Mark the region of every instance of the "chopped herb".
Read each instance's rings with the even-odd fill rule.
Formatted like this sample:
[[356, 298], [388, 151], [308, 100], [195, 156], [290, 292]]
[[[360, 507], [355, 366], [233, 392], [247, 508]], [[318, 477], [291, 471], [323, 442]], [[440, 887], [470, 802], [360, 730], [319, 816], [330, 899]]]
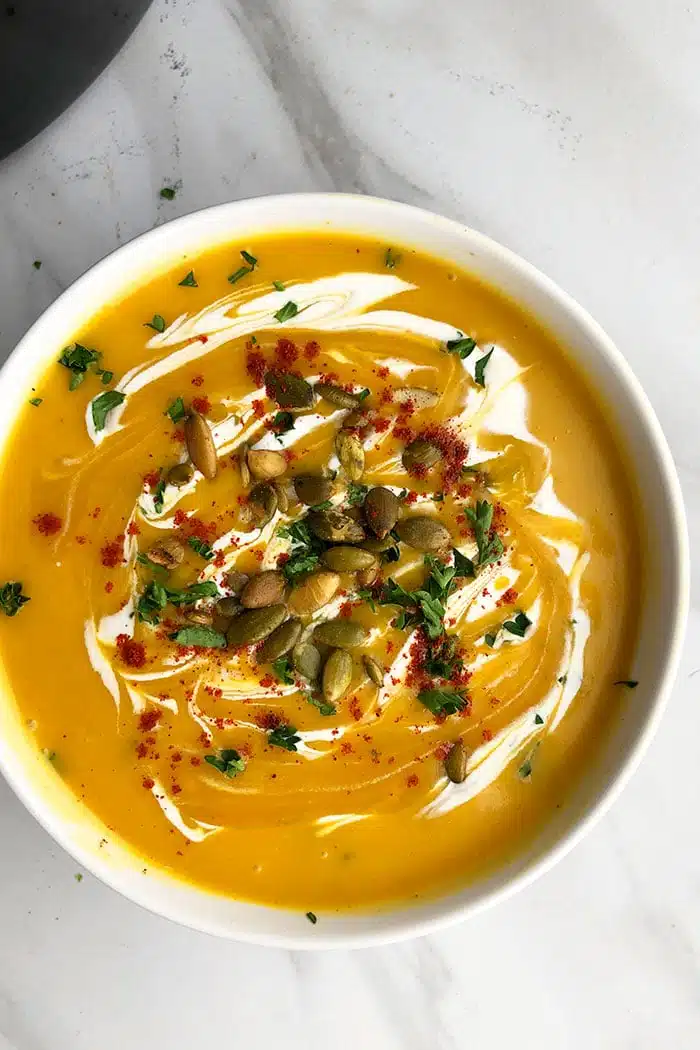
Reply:
[[30, 404], [36, 407], [40, 406], [43, 402], [43, 398], [37, 397], [33, 398], [32, 397], [29, 401]]
[[490, 647], [494, 647], [497, 639], [497, 633], [488, 633], [484, 635], [486, 644], [490, 646]]
[[301, 519], [277, 529], [277, 535], [291, 540], [292, 544], [291, 556], [281, 569], [289, 582], [296, 582], [299, 577], [312, 571], [318, 566], [320, 554], [327, 548], [325, 543], [312, 535], [305, 521]]
[[568, 678], [567, 674], [563, 674], [562, 676], [558, 677], [557, 682], [560, 684], [566, 684]]
[[92, 401], [91, 408], [92, 417], [95, 430], [98, 432], [105, 428], [107, 414], [121, 404], [125, 399], [125, 394], [116, 390], [110, 390], [99, 395]]
[[155, 314], [150, 322], [147, 322], [143, 325], [152, 329], [159, 333], [164, 332], [166, 325], [165, 321], [162, 315]]
[[15, 616], [22, 606], [29, 602], [30, 598], [22, 593], [22, 582], [13, 582], [6, 583], [0, 587], [0, 609], [6, 616], [11, 617]]
[[402, 260], [402, 254], [396, 253], [393, 248], [390, 247], [385, 250], [384, 263], [387, 269], [394, 269]]
[[622, 685], [628, 688], [632, 689], [636, 688], [639, 684], [637, 680], [619, 680], [614, 683], [616, 685]]
[[373, 612], [376, 612], [376, 605], [373, 592], [367, 588], [361, 588], [356, 592], [358, 597], [367, 603]]
[[158, 624], [160, 620], [160, 614], [167, 604], [168, 596], [166, 588], [157, 581], [151, 580], [138, 600], [136, 614], [139, 621], [154, 625]]
[[114, 373], [111, 371], [98, 368], [96, 370], [96, 374], [101, 377], [101, 381], [104, 386], [108, 385], [112, 381], [114, 377]]
[[82, 882], [84, 877], [82, 873], [76, 873], [74, 876], [75, 881], [79, 883]]
[[238, 269], [228, 277], [229, 283], [234, 284], [244, 277], [253, 272], [257, 264], [257, 259], [245, 250], [242, 250], [240, 253], [245, 262], [248, 264], [243, 266]]
[[309, 509], [313, 511], [323, 511], [331, 509], [333, 507], [333, 503], [329, 500], [326, 500], [322, 502], [317, 504], [311, 505]]
[[432, 554], [426, 554], [424, 558], [425, 565], [429, 568], [432, 579], [434, 579], [441, 592], [445, 592], [449, 593], [448, 589], [456, 573], [455, 567], [446, 565]]
[[40, 269], [42, 265], [42, 261], [40, 260], [35, 260], [32, 265], [34, 269], [38, 270]]
[[464, 336], [460, 333], [459, 337], [455, 339], [446, 341], [445, 347], [447, 352], [456, 354], [463, 360], [469, 357], [476, 347], [476, 343], [473, 338]]
[[458, 549], [454, 548], [453, 551], [455, 574], [454, 575], [455, 579], [462, 578], [470, 578], [475, 576], [475, 569], [472, 560], [461, 553]]
[[305, 694], [308, 702], [317, 709], [322, 716], [331, 716], [337, 713], [337, 709], [334, 705], [314, 696], [310, 694]]
[[257, 339], [255, 335], [250, 336], [250, 342], [252, 346], [257, 345]]
[[198, 287], [198, 284], [195, 278], [193, 270], [190, 270], [183, 279], [179, 282], [179, 286], [186, 287]]
[[364, 401], [368, 397], [370, 396], [371, 392], [369, 388], [365, 388], [359, 392], [355, 395], [360, 402]]
[[318, 921], [316, 914], [309, 910], [306, 914], [306, 918], [313, 924], [315, 925]]
[[245, 771], [246, 763], [244, 759], [236, 749], [224, 749], [214, 754], [205, 755], [205, 761], [227, 777], [232, 778]]
[[167, 590], [167, 596], [170, 603], [177, 606], [193, 604], [203, 598], [216, 598], [220, 596], [216, 583], [213, 581], [205, 581], [197, 583], [191, 584], [187, 588], [179, 590]]
[[294, 301], [287, 301], [274, 315], [275, 319], [280, 323], [283, 323], [297, 315], [299, 311], [298, 306]]
[[211, 627], [204, 625], [193, 625], [182, 628], [170, 636], [172, 640], [183, 646], [194, 646], [206, 648], [225, 648], [227, 643], [225, 635]]
[[491, 529], [493, 517], [493, 506], [487, 500], [478, 500], [475, 509], [465, 507], [465, 513], [473, 525], [478, 551], [477, 565], [482, 567], [495, 562], [500, 558], [503, 552], [503, 545], [498, 534], [491, 535]]
[[144, 552], [138, 552], [136, 556], [136, 562], [142, 565], [149, 566], [152, 564]]
[[533, 760], [539, 746], [539, 740], [533, 748], [528, 756], [518, 768], [518, 776], [523, 780], [527, 780], [531, 779], [532, 773], [532, 766]]
[[485, 374], [486, 368], [495, 348], [493, 348], [485, 355], [478, 360], [475, 367], [475, 382], [479, 385], [483, 387], [485, 386]]
[[74, 343], [66, 347], [59, 359], [59, 363], [70, 370], [72, 374], [69, 383], [69, 388], [72, 392], [84, 381], [85, 375], [90, 366], [98, 362], [100, 357], [99, 352], [89, 349], [78, 343]]
[[503, 623], [503, 628], [510, 633], [521, 638], [524, 637], [526, 631], [532, 622], [523, 612], [519, 611], [513, 620], [510, 620]]
[[288, 561], [283, 565], [283, 572], [286, 578], [289, 582], [293, 582], [298, 577], [310, 573], [318, 566], [319, 560], [319, 554], [312, 551], [301, 551], [292, 555]]
[[285, 285], [280, 281], [276, 280], [272, 282], [275, 289], [280, 292], [285, 290]]
[[163, 187], [160, 191], [159, 196], [164, 199], [171, 201], [175, 198], [177, 192], [175, 188], [171, 187]]
[[284, 656], [272, 661], [272, 668], [274, 672], [283, 684], [290, 685], [294, 684], [293, 668], [288, 657]]
[[452, 691], [434, 690], [423, 690], [418, 695], [418, 700], [422, 703], [435, 715], [449, 715], [457, 713], [463, 710], [467, 705], [467, 701], [465, 697], [459, 693]]
[[297, 752], [297, 744], [301, 742], [301, 738], [297, 735], [295, 727], [283, 723], [268, 732], [268, 741], [272, 746], [276, 746], [291, 752]]
[[544, 720], [538, 712], [535, 716], [534, 721], [536, 725], [542, 725], [544, 724]]
[[172, 422], [176, 424], [184, 419], [187, 414], [185, 407], [184, 402], [182, 397], [177, 397], [168, 407], [165, 414], [169, 416]]
[[357, 506], [363, 504], [369, 489], [367, 485], [351, 481], [348, 486], [347, 493], [347, 503], [351, 506]]
[[214, 557], [214, 549], [205, 541], [196, 536], [190, 536], [187, 541], [189, 546], [199, 555], [206, 560], [209, 560]]
[[398, 561], [400, 558], [400, 549], [397, 543], [395, 544], [380, 553], [380, 560], [384, 563], [392, 563]]
[[257, 258], [245, 250], [241, 250], [240, 254], [246, 263], [253, 269], [257, 266], [258, 261]]
[[285, 411], [278, 411], [273, 418], [272, 423], [272, 428], [280, 435], [294, 429], [295, 418], [291, 412]]
[[166, 480], [161, 478], [157, 483], [151, 493], [153, 500], [154, 509], [157, 514], [162, 513], [164, 506], [164, 495], [166, 487]]

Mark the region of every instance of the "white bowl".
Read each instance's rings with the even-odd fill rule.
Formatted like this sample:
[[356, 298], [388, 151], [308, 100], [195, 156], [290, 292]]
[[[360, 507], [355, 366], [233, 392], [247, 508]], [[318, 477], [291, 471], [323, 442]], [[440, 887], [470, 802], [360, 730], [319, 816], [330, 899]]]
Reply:
[[298, 948], [374, 945], [427, 933], [478, 912], [528, 884], [568, 852], [612, 803], [635, 770], [657, 727], [677, 669], [687, 612], [689, 569], [686, 528], [680, 487], [668, 447], [652, 408], [622, 354], [590, 316], [548, 278], [513, 253], [467, 227], [413, 207], [373, 198], [336, 194], [300, 194], [235, 202], [186, 216], [139, 237], [92, 268], [69, 288], [31, 328], [0, 372], [0, 398], [6, 409], [0, 417], [0, 445], [5, 443], [13, 425], [13, 407], [22, 408], [33, 380], [54, 360], [59, 349], [101, 304], [115, 301], [169, 262], [223, 242], [249, 242], [265, 232], [330, 229], [374, 235], [384, 243], [419, 248], [490, 282], [529, 310], [560, 339], [607, 402], [612, 421], [621, 436], [640, 496], [647, 588], [634, 668], [640, 686], [626, 695], [626, 707], [607, 741], [564, 808], [557, 810], [530, 849], [498, 872], [449, 895], [368, 913], [322, 914], [314, 927], [304, 915], [219, 897], [161, 875], [141, 873], [145, 862], [114, 840], [102, 823], [78, 804], [28, 740], [10, 696], [0, 706], [0, 769], [23, 802], [53, 837], [83, 865], [127, 897], [153, 911], [199, 930], [261, 944]]

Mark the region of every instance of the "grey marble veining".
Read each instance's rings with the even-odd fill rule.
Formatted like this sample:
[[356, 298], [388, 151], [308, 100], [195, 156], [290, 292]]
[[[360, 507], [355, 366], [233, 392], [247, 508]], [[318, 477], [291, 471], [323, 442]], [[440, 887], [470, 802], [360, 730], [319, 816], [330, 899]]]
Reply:
[[[700, 206], [696, 183], [700, 162], [700, 7], [627, 0], [555, 5], [541, 0], [437, 0], [156, 0], [134, 38], [90, 91], [47, 132], [0, 166], [0, 354], [6, 354], [29, 324], [82, 270], [138, 233], [179, 214], [229, 199], [290, 190], [331, 189], [377, 194], [416, 203], [468, 222], [530, 258], [583, 302], [617, 340], [653, 401], [680, 467], [693, 546], [700, 542], [700, 452], [696, 424], [700, 386]], [[174, 1050], [225, 1043], [296, 1050], [460, 1050], [465, 1047], [586, 1050], [684, 1050], [700, 1045], [700, 766], [697, 742], [700, 732], [700, 609], [695, 588], [688, 639], [673, 702], [645, 763], [613, 811], [563, 863], [518, 898], [440, 935], [391, 948], [316, 956], [246, 947], [197, 935], [141, 911], [88, 876], [76, 883], [74, 864], [39, 828], [3, 784], [0, 788], [0, 1050], [139, 1050], [162, 1045]], [[161, 185], [180, 187], [173, 203], [158, 199]]]

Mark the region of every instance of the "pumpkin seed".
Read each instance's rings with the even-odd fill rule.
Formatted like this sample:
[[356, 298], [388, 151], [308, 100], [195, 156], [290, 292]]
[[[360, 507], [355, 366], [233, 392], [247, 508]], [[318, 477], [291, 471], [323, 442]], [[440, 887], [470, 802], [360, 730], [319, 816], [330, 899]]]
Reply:
[[384, 667], [375, 659], [368, 655], [363, 655], [362, 659], [365, 670], [371, 681], [377, 686], [381, 688], [384, 682]]
[[328, 703], [334, 703], [341, 699], [347, 691], [352, 679], [353, 663], [350, 654], [343, 649], [336, 649], [329, 656], [323, 669], [322, 682], [322, 690], [324, 698]]
[[279, 604], [283, 599], [285, 591], [285, 579], [282, 573], [275, 570], [266, 570], [248, 580], [241, 593], [240, 600], [244, 608], [253, 609]]
[[286, 485], [282, 483], [275, 483], [274, 486], [278, 502], [278, 508], [281, 513], [286, 514], [289, 509], [289, 499]]
[[347, 515], [335, 510], [327, 510], [325, 511], [313, 511], [308, 515], [307, 520], [310, 529], [318, 538], [328, 542], [339, 542], [360, 543], [365, 539], [365, 531], [361, 524]]
[[268, 371], [265, 376], [265, 385], [270, 396], [283, 408], [307, 408], [314, 402], [314, 394], [312, 386], [302, 378], [287, 372]]
[[421, 475], [433, 468], [439, 461], [442, 456], [440, 449], [433, 443], [423, 438], [415, 438], [404, 450], [401, 461], [408, 472]]
[[213, 606], [198, 608], [192, 608], [185, 611], [184, 618], [190, 623], [206, 626], [212, 625], [214, 617]]
[[345, 409], [357, 409], [361, 403], [356, 396], [340, 387], [333, 384], [325, 383], [316, 383], [314, 387], [315, 392], [324, 400], [337, 407]]
[[248, 500], [248, 504], [254, 525], [259, 528], [263, 528], [273, 517], [277, 510], [278, 504], [278, 497], [275, 489], [271, 484], [259, 483], [251, 490]]
[[407, 518], [398, 523], [396, 530], [401, 540], [409, 546], [421, 551], [435, 551], [448, 546], [451, 542], [450, 532], [436, 519], [426, 516], [417, 516], [415, 517]]
[[257, 661], [263, 663], [270, 663], [287, 654], [297, 643], [302, 631], [301, 622], [297, 619], [289, 619], [270, 634], [257, 654]]
[[242, 647], [259, 642], [266, 638], [283, 623], [287, 615], [287, 611], [284, 605], [278, 604], [263, 608], [251, 609], [242, 613], [234, 619], [229, 627], [227, 634], [228, 643], [235, 647]]
[[149, 561], [170, 570], [181, 564], [183, 560], [185, 552], [185, 547], [180, 541], [174, 538], [168, 538], [159, 541], [148, 550], [146, 555]]
[[353, 546], [336, 546], [324, 552], [321, 557], [323, 564], [334, 571], [339, 572], [354, 572], [376, 566], [377, 562], [375, 556], [368, 551]]
[[249, 488], [251, 477], [247, 459], [249, 447], [245, 442], [240, 448], [238, 452], [238, 458], [241, 480], [243, 488]]
[[336, 436], [335, 447], [340, 463], [349, 479], [353, 481], [359, 481], [363, 474], [365, 463], [365, 454], [359, 437], [353, 432], [341, 429]]
[[317, 611], [330, 602], [338, 590], [340, 583], [340, 578], [337, 573], [326, 571], [319, 571], [308, 576], [293, 590], [289, 602], [289, 606], [292, 611], [301, 616], [307, 616]]
[[400, 510], [400, 503], [397, 496], [390, 490], [384, 487], [373, 487], [367, 494], [364, 504], [364, 516], [373, 533], [380, 539], [384, 539], [395, 526]]
[[234, 596], [228, 596], [221, 599], [216, 606], [216, 611], [225, 617], [232, 617], [238, 615], [241, 610], [241, 605], [238, 597]]
[[186, 447], [190, 458], [195, 468], [207, 479], [211, 480], [216, 476], [218, 468], [216, 450], [209, 425], [202, 415], [197, 412], [192, 412], [185, 421], [184, 427]]
[[333, 484], [330, 479], [313, 475], [298, 475], [293, 480], [295, 492], [299, 500], [306, 505], [313, 506], [323, 503], [330, 498], [333, 492]]
[[361, 409], [357, 409], [350, 412], [344, 419], [342, 425], [344, 429], [359, 429], [369, 425], [369, 417], [368, 413]]
[[462, 740], [459, 740], [454, 744], [447, 757], [444, 764], [448, 778], [454, 783], [462, 783], [466, 778], [467, 774], [468, 752]]
[[182, 463], [174, 466], [168, 471], [167, 478], [168, 483], [178, 488], [187, 485], [191, 480], [194, 474], [194, 469], [191, 463]]
[[316, 627], [313, 633], [315, 641], [335, 648], [344, 649], [353, 648], [362, 644], [368, 636], [367, 630], [360, 624], [349, 620], [337, 619], [324, 622]]
[[225, 577], [225, 581], [227, 588], [231, 590], [234, 594], [238, 594], [243, 588], [248, 581], [248, 576], [234, 569], [229, 571]]
[[393, 402], [403, 405], [410, 404], [414, 411], [420, 411], [424, 409], [435, 407], [440, 399], [440, 395], [436, 392], [422, 388], [408, 387], [396, 389], [393, 394]]
[[390, 534], [381, 539], [373, 536], [368, 537], [362, 541], [362, 548], [373, 552], [383, 552], [396, 545], [396, 540]]
[[305, 642], [295, 646], [292, 656], [292, 660], [295, 670], [301, 675], [313, 683], [318, 678], [321, 668], [321, 655], [318, 649], [311, 642]]
[[376, 561], [371, 567], [358, 571], [356, 577], [357, 585], [361, 588], [370, 588], [375, 582], [379, 574], [379, 565]]
[[249, 449], [247, 453], [247, 463], [251, 474], [258, 480], [270, 480], [281, 476], [287, 470], [287, 460], [283, 453], [274, 450], [254, 449]]

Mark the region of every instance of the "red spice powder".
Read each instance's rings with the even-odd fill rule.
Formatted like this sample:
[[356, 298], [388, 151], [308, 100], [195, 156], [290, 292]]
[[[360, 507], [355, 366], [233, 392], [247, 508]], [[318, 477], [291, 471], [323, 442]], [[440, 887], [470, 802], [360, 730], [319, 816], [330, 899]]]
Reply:
[[417, 787], [419, 783], [419, 778], [417, 774], [412, 774], [407, 778], [406, 783], [409, 788]]
[[269, 711], [265, 712], [262, 712], [255, 716], [255, 722], [261, 729], [269, 730], [277, 728], [280, 724], [280, 717], [274, 711]]
[[496, 603], [497, 607], [500, 607], [504, 605], [513, 605], [517, 602], [518, 596], [518, 591], [511, 587], [503, 593]]
[[290, 559], [290, 553], [284, 552], [277, 556], [277, 563], [278, 567], [281, 567], [287, 563]]
[[115, 541], [105, 544], [101, 549], [101, 561], [103, 566], [110, 568], [114, 568], [124, 562], [122, 544], [119, 542]]
[[205, 344], [208, 342], [208, 338], [210, 338], [205, 334], [203, 334], [197, 337], [197, 338], [201, 343]]
[[448, 741], [444, 741], [435, 749], [434, 754], [437, 759], [441, 761], [445, 760], [451, 751], [454, 745]]
[[139, 535], [141, 531], [137, 523], [132, 521], [127, 525], [127, 531], [128, 535], [132, 536]]
[[349, 705], [349, 709], [352, 716], [354, 720], [359, 721], [362, 717], [362, 711], [358, 700], [356, 696], [353, 696]]
[[155, 488], [158, 484], [160, 480], [160, 471], [153, 471], [148, 473], [143, 477], [144, 485], [148, 487], [150, 491]]
[[210, 412], [212, 406], [208, 396], [194, 397], [191, 404], [195, 411], [202, 415], [205, 415]]
[[272, 674], [267, 673], [259, 681], [260, 686], [266, 689], [268, 689], [275, 685], [275, 679]]
[[488, 729], [484, 729], [482, 732], [482, 738], [485, 742], [489, 742], [493, 739], [493, 735], [492, 731]]
[[192, 378], [191, 383], [196, 387], [201, 387], [204, 382], [204, 375], [197, 375]]
[[171, 788], [172, 794], [176, 795], [182, 792], [182, 788], [179, 784], [175, 783], [173, 783]]
[[253, 554], [257, 561], [261, 562], [264, 558], [264, 551], [260, 549], [256, 549]]
[[181, 509], [177, 509], [175, 513], [174, 518], [174, 522], [176, 526], [181, 527], [187, 522], [189, 517], [188, 513]]
[[79, 545], [83, 545], [87, 543], [87, 537], [83, 535], [78, 535], [80, 536], [76, 536], [76, 541]]
[[252, 351], [247, 354], [246, 361], [246, 369], [248, 373], [258, 387], [264, 385], [264, 379], [267, 368], [266, 360], [261, 352], [257, 351]]
[[377, 370], [377, 375], [381, 378], [386, 378], [389, 376], [390, 372], [389, 368], [385, 366], [380, 366]]
[[354, 750], [353, 745], [348, 741], [342, 741], [340, 746], [340, 750], [342, 754], [351, 754]]
[[160, 719], [160, 711], [154, 708], [145, 711], [140, 715], [138, 725], [140, 732], [151, 732], [156, 726]]
[[310, 341], [305, 345], [304, 352], [304, 357], [309, 361], [314, 360], [320, 353], [321, 349], [319, 344], [314, 341]]
[[145, 777], [142, 782], [142, 786], [147, 790], [152, 790], [155, 785], [155, 781], [149, 777]]
[[201, 765], [201, 759], [197, 756], [191, 756], [190, 761], [191, 765], [196, 767], [197, 766]]
[[146, 659], [146, 653], [144, 643], [137, 642], [127, 637], [127, 635], [121, 634], [116, 639], [118, 651], [121, 659], [127, 666], [139, 668], [144, 666]]
[[113, 589], [114, 585], [112, 581], [107, 581], [104, 588], [107, 593], [111, 593]]
[[33, 523], [41, 534], [47, 536], [54, 535], [60, 531], [62, 524], [62, 519], [52, 513], [44, 513], [34, 518]]
[[138, 758], [142, 758], [146, 757], [148, 751], [148, 747], [146, 743], [142, 741], [138, 745], [135, 750]]
[[262, 400], [257, 399], [252, 402], [252, 407], [256, 418], [262, 418], [265, 414], [265, 409], [264, 404]]
[[339, 616], [344, 618], [348, 618], [351, 616], [353, 608], [353, 603], [349, 601], [344, 601], [339, 610]]
[[290, 340], [286, 338], [282, 338], [278, 342], [275, 349], [276, 360], [279, 367], [286, 369], [297, 360], [299, 356], [299, 352], [295, 344]]
[[174, 430], [172, 434], [171, 441], [177, 442], [184, 443], [185, 439], [185, 433], [184, 429], [178, 429]]

